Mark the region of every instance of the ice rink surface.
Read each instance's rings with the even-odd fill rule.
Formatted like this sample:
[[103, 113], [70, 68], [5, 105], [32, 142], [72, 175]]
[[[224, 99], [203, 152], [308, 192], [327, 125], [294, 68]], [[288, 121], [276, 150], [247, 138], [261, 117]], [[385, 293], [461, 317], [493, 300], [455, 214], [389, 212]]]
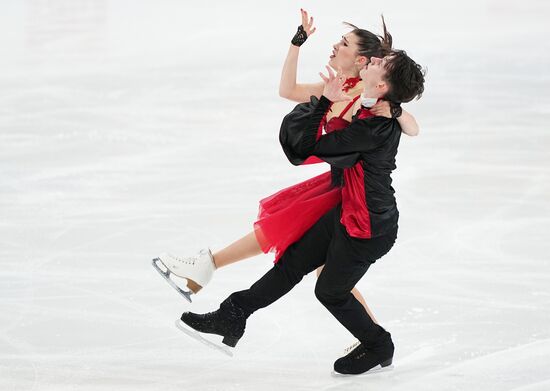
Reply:
[[[4, 0], [0, 10], [0, 390], [180, 390], [456, 390], [541, 391], [550, 389], [550, 26], [550, 3], [540, 0], [514, 2], [506, 0], [345, 2], [292, 1], [262, 2], [245, 1]], [[246, 288], [271, 267], [272, 255], [263, 255], [219, 271], [190, 306], [157, 275], [149, 260], [164, 251], [190, 255], [206, 245], [218, 250], [251, 230], [260, 198], [326, 170], [327, 166], [293, 167], [287, 162], [278, 143], [279, 122], [294, 104], [277, 96], [281, 68], [303, 6], [315, 17], [318, 31], [301, 49], [298, 81], [316, 83], [335, 42], [347, 31], [342, 20], [379, 32], [382, 11], [395, 43], [428, 69], [425, 97], [406, 106], [422, 126], [419, 138], [402, 137], [394, 181], [401, 216], [398, 243], [387, 256], [375, 263], [358, 285], [382, 325], [392, 333], [396, 345], [395, 370], [363, 377], [332, 378], [332, 364], [355, 339], [315, 300], [313, 274], [280, 301], [251, 317], [234, 358], [228, 358], [186, 337], [172, 323], [184, 310], [211, 311], [232, 291]]]

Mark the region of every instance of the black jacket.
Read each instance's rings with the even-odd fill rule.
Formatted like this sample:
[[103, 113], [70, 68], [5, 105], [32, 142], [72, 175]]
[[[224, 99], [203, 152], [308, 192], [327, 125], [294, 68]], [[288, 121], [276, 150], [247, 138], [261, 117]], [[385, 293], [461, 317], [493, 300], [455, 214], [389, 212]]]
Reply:
[[401, 129], [396, 119], [380, 117], [361, 118], [361, 113], [355, 115], [351, 123], [347, 128], [324, 135], [317, 140], [317, 130], [323, 117], [330, 106], [330, 101], [323, 96], [319, 99], [312, 97], [309, 103], [298, 104], [283, 120], [280, 132], [280, 142], [287, 157], [292, 164], [297, 165], [302, 164], [307, 157], [314, 155], [335, 167], [346, 169], [361, 163], [364, 174], [364, 194], [359, 195], [366, 204], [370, 217], [373, 237], [384, 234], [397, 225], [398, 213], [392, 185], [391, 173], [396, 167], [395, 161], [401, 134]]

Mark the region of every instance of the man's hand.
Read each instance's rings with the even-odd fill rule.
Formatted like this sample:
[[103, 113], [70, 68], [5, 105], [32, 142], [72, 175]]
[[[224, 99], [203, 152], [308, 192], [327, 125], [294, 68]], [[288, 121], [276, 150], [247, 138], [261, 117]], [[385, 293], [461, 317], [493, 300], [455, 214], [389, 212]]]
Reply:
[[375, 116], [379, 116], [383, 117], [390, 118], [392, 117], [390, 105], [388, 101], [383, 100], [378, 102], [373, 106], [369, 109]]
[[319, 74], [325, 83], [323, 94], [326, 98], [333, 102], [348, 101], [352, 99], [350, 96], [345, 93], [342, 89], [345, 82], [346, 78], [341, 69], [339, 69], [337, 74], [334, 74], [334, 72], [329, 66], [325, 66], [328, 72], [328, 77], [320, 72]]

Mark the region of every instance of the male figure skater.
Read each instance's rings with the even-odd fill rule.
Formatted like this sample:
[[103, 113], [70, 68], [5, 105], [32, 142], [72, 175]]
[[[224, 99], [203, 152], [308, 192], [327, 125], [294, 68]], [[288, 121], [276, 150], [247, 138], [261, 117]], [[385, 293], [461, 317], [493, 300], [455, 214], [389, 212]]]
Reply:
[[[334, 363], [334, 371], [344, 374], [360, 374], [379, 366], [389, 366], [392, 362], [394, 347], [390, 333], [373, 322], [364, 308], [350, 292], [372, 264], [390, 250], [397, 236], [398, 214], [390, 174], [395, 167], [395, 160], [401, 132], [398, 122], [394, 118], [375, 117], [365, 108], [361, 109], [347, 128], [321, 136], [317, 135], [319, 124], [332, 103], [350, 99], [341, 89], [346, 77], [339, 72], [336, 76], [328, 66], [328, 77], [321, 74], [325, 84], [323, 95], [319, 100], [313, 98], [311, 103], [298, 105], [283, 121], [280, 139], [289, 160], [298, 165], [310, 156], [316, 156], [344, 170], [344, 184], [342, 190], [342, 203], [324, 215], [302, 238], [287, 249], [277, 264], [248, 289], [231, 294], [216, 311], [202, 315], [186, 312], [181, 317], [182, 322], [196, 331], [221, 335], [225, 344], [234, 347], [244, 333], [247, 318], [258, 309], [266, 307], [287, 293], [307, 274], [324, 264], [324, 268], [315, 286], [315, 295], [337, 320], [361, 342], [358, 347]], [[364, 105], [372, 105], [382, 98], [397, 104], [420, 97], [424, 89], [424, 71], [403, 51], [394, 51], [383, 59], [372, 57], [370, 63], [359, 72], [365, 86], [362, 99]]]

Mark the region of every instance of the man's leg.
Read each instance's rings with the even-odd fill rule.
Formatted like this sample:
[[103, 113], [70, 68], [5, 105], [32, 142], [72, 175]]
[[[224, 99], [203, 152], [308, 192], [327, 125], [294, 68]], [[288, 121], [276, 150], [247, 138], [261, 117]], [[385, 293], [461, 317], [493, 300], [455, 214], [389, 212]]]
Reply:
[[372, 320], [362, 305], [350, 292], [372, 264], [390, 250], [396, 238], [396, 231], [384, 236], [366, 240], [351, 238], [347, 233], [344, 226], [335, 227], [335, 232], [328, 250], [325, 266], [316, 284], [315, 293], [317, 297], [321, 302], [343, 326], [351, 332], [361, 343], [357, 351], [351, 352], [346, 359], [339, 359], [335, 365], [335, 371], [342, 373], [362, 373], [380, 364], [390, 365], [394, 349], [390, 334]]
[[287, 293], [302, 280], [303, 276], [311, 272], [324, 263], [329, 245], [331, 241], [334, 226], [333, 222], [339, 215], [339, 208], [333, 208], [320, 219], [300, 240], [288, 247], [284, 254], [274, 266], [262, 277], [252, 285], [249, 289], [233, 293], [226, 301], [230, 300], [244, 311], [247, 317], [257, 310], [271, 304]]
[[235, 346], [244, 333], [247, 318], [254, 312], [271, 304], [290, 291], [305, 275], [314, 270], [324, 262], [334, 227], [333, 221], [339, 217], [339, 208], [334, 208], [322, 217], [300, 240], [288, 247], [283, 256], [279, 259], [278, 263], [248, 289], [234, 293], [221, 303], [217, 311], [202, 315], [186, 312], [181, 317], [182, 322], [194, 329], [201, 332], [222, 335], [224, 338], [223, 343], [230, 346]]
[[383, 329], [372, 320], [361, 304], [350, 292], [367, 271], [371, 264], [384, 255], [392, 248], [396, 236], [393, 234], [366, 240], [350, 238], [342, 225], [342, 229], [336, 228], [335, 231], [340, 231], [334, 235], [327, 253], [327, 258], [323, 271], [319, 277], [315, 289], [315, 294], [324, 306], [357, 338], [361, 341], [374, 341]]

